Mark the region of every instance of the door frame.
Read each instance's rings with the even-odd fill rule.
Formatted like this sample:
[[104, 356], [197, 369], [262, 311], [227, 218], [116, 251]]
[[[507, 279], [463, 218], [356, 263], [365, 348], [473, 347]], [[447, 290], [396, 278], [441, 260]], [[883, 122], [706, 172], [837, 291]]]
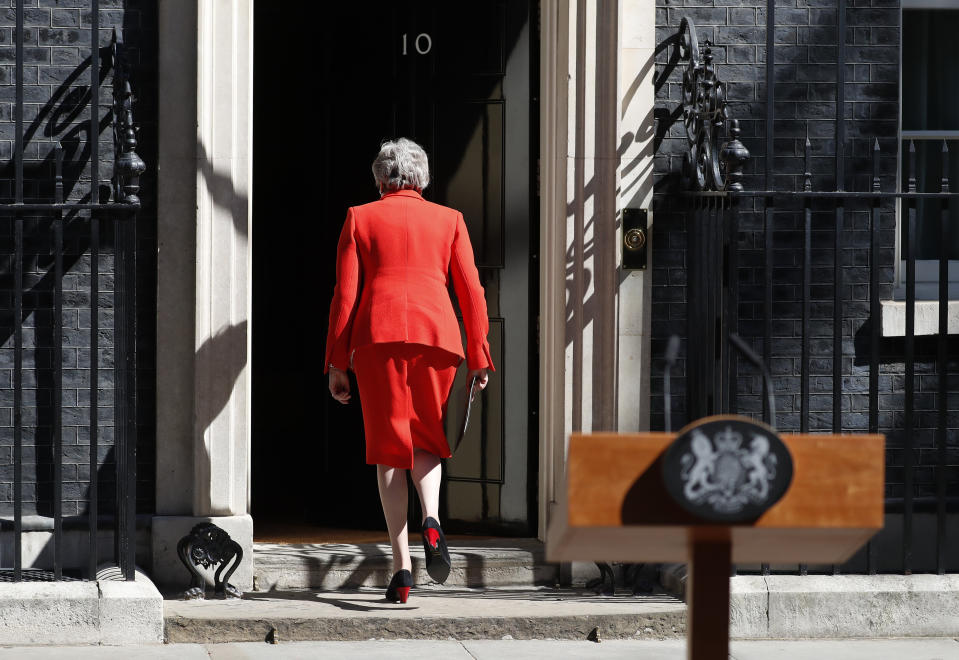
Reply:
[[[596, 4], [558, 0], [539, 3], [539, 99], [539, 270], [539, 414], [538, 537], [543, 540], [563, 492], [568, 434], [575, 429], [628, 432], [649, 429], [651, 289], [651, 250], [646, 270], [624, 271], [621, 264], [621, 213], [624, 207], [644, 208], [649, 212], [648, 244], [652, 245], [653, 81], [655, 70], [655, 3], [651, 0], [599, 0]], [[586, 287], [582, 273], [583, 269], [602, 274], [608, 286], [597, 284], [603, 308], [589, 320], [589, 338], [582, 317], [583, 300], [572, 300], [578, 290]], [[591, 227], [592, 254], [585, 257], [574, 243], [575, 232], [585, 233], [585, 220], [604, 219]], [[589, 168], [592, 209], [584, 211], [586, 201], [575, 174]], [[586, 345], [575, 358], [571, 346], [577, 338]], [[568, 321], [567, 294], [575, 317]], [[567, 251], [578, 249], [580, 253], [569, 258]], [[583, 118], [573, 117], [579, 108]]]
[[565, 427], [566, 367], [565, 353], [566, 261], [567, 149], [569, 41], [569, 0], [539, 3], [539, 97], [542, 101], [539, 110], [539, 311], [538, 476], [537, 538], [545, 542], [547, 525], [556, 504], [566, 459]]

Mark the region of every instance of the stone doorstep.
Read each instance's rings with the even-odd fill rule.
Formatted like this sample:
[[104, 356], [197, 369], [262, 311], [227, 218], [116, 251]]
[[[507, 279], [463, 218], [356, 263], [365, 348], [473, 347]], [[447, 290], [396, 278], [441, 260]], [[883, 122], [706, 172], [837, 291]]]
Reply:
[[158, 644], [163, 642], [163, 603], [161, 594], [147, 576], [138, 570], [134, 581], [119, 580], [118, 570], [99, 570], [97, 581], [25, 582], [0, 582], [0, 645], [98, 644], [103, 645]]
[[385, 602], [382, 588], [316, 592], [310, 591], [250, 592], [240, 600], [183, 601], [170, 598], [164, 602], [165, 634], [167, 643], [218, 643], [266, 640], [269, 635], [280, 641], [399, 639], [553, 639], [584, 640], [595, 628], [600, 639], [661, 639], [685, 635], [685, 605], [667, 595], [601, 597], [588, 592], [547, 588], [508, 589], [414, 588], [406, 605]]
[[[768, 575], [740, 575], [731, 578], [730, 633], [733, 638], [748, 639], [845, 638], [881, 637], [959, 637], [959, 575], [805, 575]], [[666, 564], [661, 569], [660, 582], [667, 591], [674, 594], [685, 594], [686, 568], [684, 564]]]
[[[366, 586], [377, 587], [388, 583], [392, 575], [391, 549], [388, 543], [352, 544], [294, 544], [254, 543], [254, 589], [261, 591], [303, 589], [333, 590]], [[445, 585], [451, 587], [554, 586], [558, 578], [558, 565], [546, 563], [543, 543], [535, 539], [514, 539], [498, 538], [463, 542], [454, 540], [450, 544], [452, 571]], [[415, 584], [428, 584], [422, 547], [418, 543], [410, 542]]]

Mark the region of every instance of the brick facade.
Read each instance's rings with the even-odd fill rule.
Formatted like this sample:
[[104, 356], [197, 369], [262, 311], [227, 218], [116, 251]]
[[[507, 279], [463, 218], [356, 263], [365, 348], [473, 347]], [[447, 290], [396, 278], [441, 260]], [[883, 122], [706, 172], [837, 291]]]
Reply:
[[[89, 0], [33, 0], [25, 10], [24, 79], [25, 200], [53, 202], [53, 147], [58, 140], [64, 147], [64, 194], [72, 202], [90, 198], [90, 170], [88, 141], [91, 9]], [[134, 118], [139, 127], [137, 152], [148, 165], [139, 190], [143, 206], [138, 218], [138, 351], [139, 377], [138, 512], [154, 511], [154, 393], [156, 205], [156, 99], [157, 69], [156, 6], [148, 0], [100, 0], [101, 95], [100, 100], [100, 197], [109, 193], [114, 141], [110, 124], [112, 97], [109, 45], [114, 26], [126, 44], [135, 99]], [[53, 515], [53, 333], [52, 324], [53, 296], [52, 223], [49, 216], [24, 220], [23, 447], [24, 514]], [[86, 512], [89, 485], [90, 343], [90, 223], [72, 214], [64, 222], [63, 333], [63, 513], [68, 516]], [[113, 233], [110, 220], [101, 220], [101, 254], [99, 262], [99, 488], [101, 513], [112, 513], [115, 494], [113, 443]], [[0, 264], [0, 307], [3, 311], [0, 334], [0, 516], [13, 515], [13, 285], [13, 218], [0, 217], [0, 238], [4, 247]], [[4, 166], [0, 194], [5, 202], [14, 200], [15, 2], [7, 1], [0, 6], [0, 154]]]
[[[718, 76], [728, 84], [729, 115], [740, 120], [742, 140], [752, 154], [743, 185], [752, 190], [765, 189], [766, 2], [753, 0], [657, 0], [656, 223], [653, 239], [653, 356], [662, 356], [671, 333], [686, 337], [687, 218], [676, 196], [683, 157], [688, 149], [682, 122], [680, 95], [684, 62], [675, 62], [673, 46], [683, 15], [696, 23], [700, 45], [710, 39]], [[836, 0], [793, 0], [776, 2], [774, 190], [802, 191], [805, 139], [812, 143], [812, 190], [835, 190]], [[850, 0], [847, 12], [845, 83], [846, 152], [845, 189], [869, 191], [873, 147], [877, 139], [881, 155], [881, 189], [892, 192], [897, 186], [900, 11], [897, 0]], [[767, 362], [773, 378], [781, 431], [800, 430], [801, 323], [803, 206], [778, 203], [774, 224], [772, 358]], [[868, 431], [870, 323], [869, 294], [869, 205], [850, 201], [842, 228], [843, 359], [842, 423], [844, 432]], [[834, 205], [813, 205], [809, 431], [832, 431]], [[747, 198], [739, 206], [739, 333], [762, 352], [765, 242], [763, 199]], [[879, 430], [887, 435], [887, 498], [902, 498], [903, 485], [904, 348], [902, 338], [880, 340]], [[917, 503], [935, 494], [937, 389], [935, 339], [916, 339], [915, 478]], [[954, 496], [959, 488], [959, 412], [959, 344], [951, 338], [948, 490]], [[879, 254], [880, 298], [893, 298], [896, 239], [896, 209], [890, 202], [882, 207]], [[762, 384], [757, 372], [740, 360], [737, 391], [738, 412], [759, 417], [762, 410]], [[686, 423], [684, 346], [673, 374], [673, 427]], [[663, 428], [662, 361], [653, 360], [651, 428]]]

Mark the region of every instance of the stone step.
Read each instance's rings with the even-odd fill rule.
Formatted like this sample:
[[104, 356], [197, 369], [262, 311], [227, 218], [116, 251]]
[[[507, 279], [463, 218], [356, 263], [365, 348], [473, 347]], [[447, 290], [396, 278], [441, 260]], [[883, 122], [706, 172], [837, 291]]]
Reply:
[[[388, 543], [337, 544], [281, 543], [254, 543], [254, 589], [260, 591], [307, 589], [330, 591], [368, 586], [379, 587], [387, 584], [392, 576], [391, 548]], [[445, 586], [468, 588], [554, 586], [558, 580], [558, 565], [546, 563], [543, 543], [535, 539], [454, 539], [449, 540], [452, 569]], [[410, 544], [415, 584], [422, 585], [431, 582], [425, 571], [424, 555], [421, 545]]]
[[416, 586], [405, 605], [387, 603], [382, 587], [335, 591], [289, 591], [249, 592], [240, 600], [181, 601], [171, 594], [164, 602], [165, 638], [167, 643], [200, 643], [393, 639], [550, 639], [585, 640], [594, 630], [599, 639], [656, 639], [678, 637], [685, 635], [685, 604], [665, 594], [636, 596], [624, 595], [605, 597], [588, 592], [550, 588], [506, 589], [424, 588]]

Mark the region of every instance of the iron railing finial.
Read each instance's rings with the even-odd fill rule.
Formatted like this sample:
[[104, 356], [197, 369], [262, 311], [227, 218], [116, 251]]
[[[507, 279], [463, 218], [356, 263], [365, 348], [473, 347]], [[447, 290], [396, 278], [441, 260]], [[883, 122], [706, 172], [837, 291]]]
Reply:
[[114, 168], [113, 183], [115, 200], [130, 205], [139, 205], [139, 178], [146, 168], [145, 164], [136, 152], [137, 141], [132, 109], [134, 99], [129, 81], [129, 72], [122, 45], [114, 27], [111, 46], [114, 74], [113, 83], [114, 141]]
[[[685, 157], [683, 168], [684, 188], [703, 191], [742, 190], [742, 167], [750, 157], [748, 149], [738, 140], [739, 132], [738, 122], [728, 123], [726, 85], [716, 74], [712, 51], [713, 42], [703, 41], [703, 52], [700, 54], [695, 25], [691, 19], [684, 17], [681, 24], [678, 45], [678, 55], [689, 62], [683, 74], [682, 96], [683, 118], [689, 149]], [[725, 127], [732, 139], [724, 144], [719, 141]]]

